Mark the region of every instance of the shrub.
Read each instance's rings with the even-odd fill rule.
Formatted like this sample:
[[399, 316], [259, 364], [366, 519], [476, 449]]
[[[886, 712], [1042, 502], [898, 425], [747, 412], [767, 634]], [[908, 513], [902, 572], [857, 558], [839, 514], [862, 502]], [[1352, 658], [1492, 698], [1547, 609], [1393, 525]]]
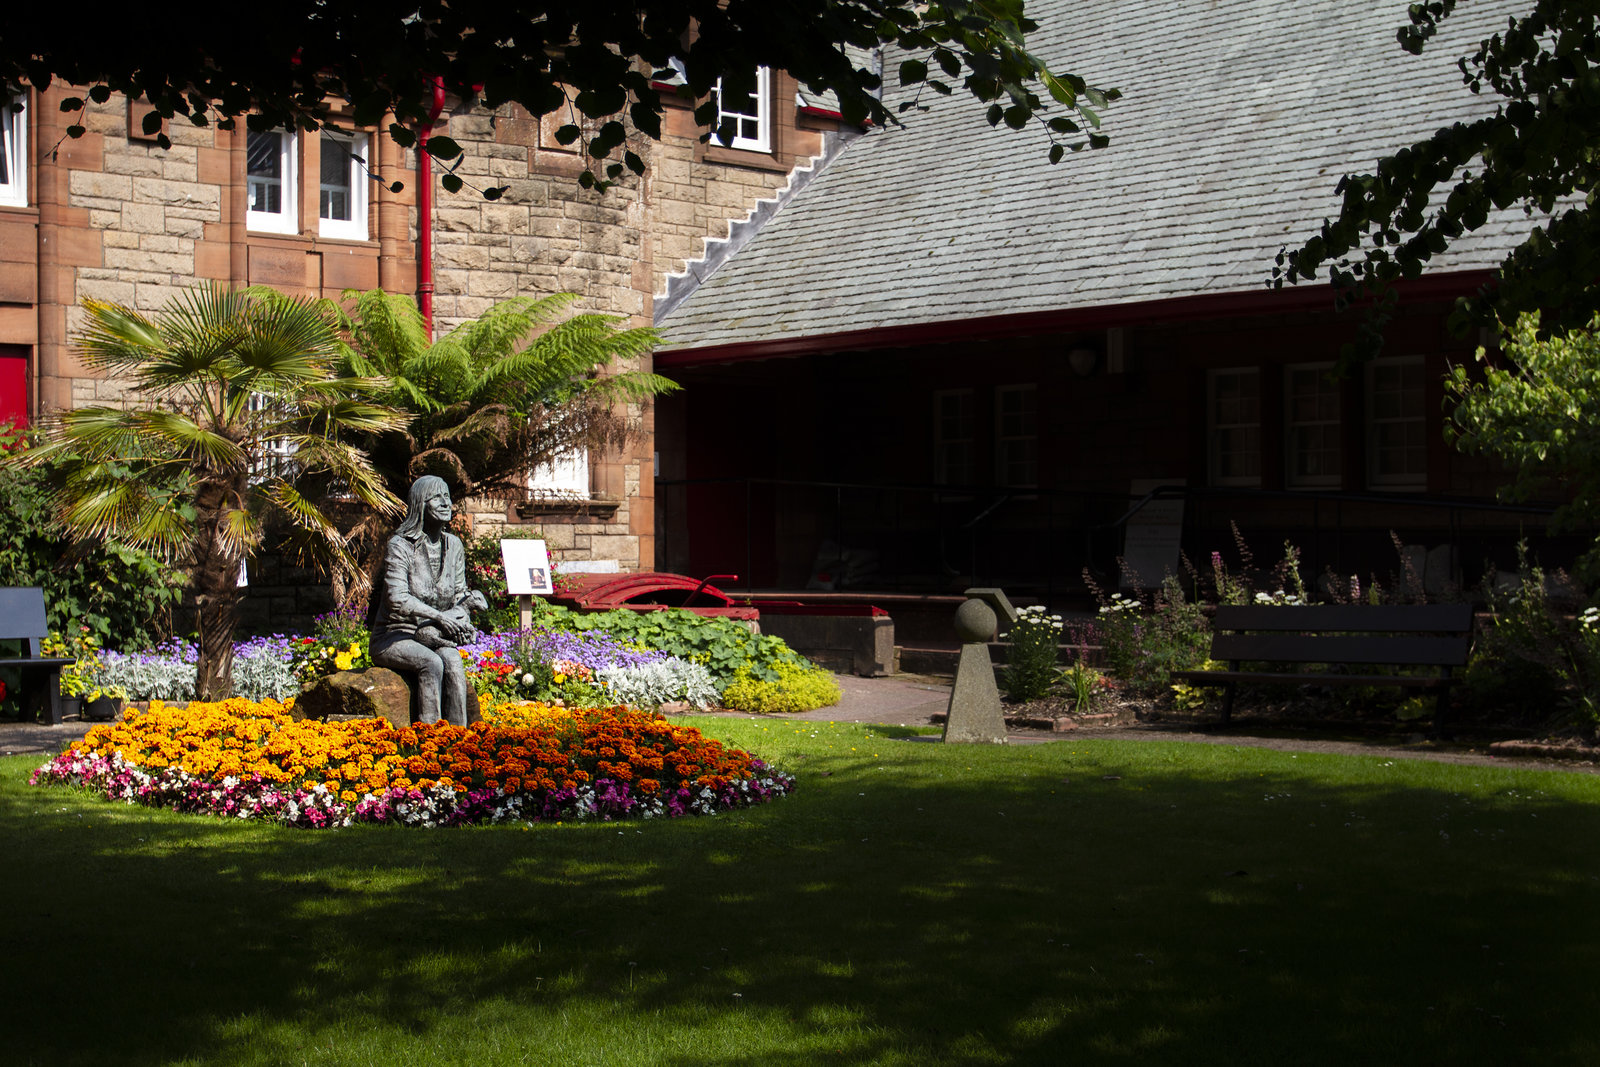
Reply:
[[624, 609], [604, 612], [580, 613], [556, 606], [540, 619], [552, 627], [580, 632], [600, 632], [634, 647], [652, 649], [706, 666], [721, 687], [727, 686], [741, 670], [758, 681], [777, 682], [779, 666], [806, 668], [812, 666], [780, 638], [752, 633], [745, 625], [733, 619], [700, 615], [681, 609], [641, 612]]
[[233, 669], [233, 695], [255, 702], [267, 700], [286, 700], [300, 692], [301, 681], [294, 667], [291, 639], [281, 634], [251, 639], [236, 645]]
[[[1175, 707], [1184, 711], [1199, 711], [1205, 707], [1209, 698], [1218, 692], [1216, 689], [1183, 683], [1173, 683], [1171, 687], [1173, 694]], [[1208, 658], [1195, 669], [1209, 671], [1222, 671], [1227, 669], [1226, 664]]]
[[1099, 694], [1111, 688], [1111, 681], [1100, 671], [1079, 660], [1071, 667], [1061, 671], [1061, 681], [1073, 701], [1073, 712], [1082, 714], [1091, 712]]
[[772, 669], [777, 678], [766, 680], [756, 677], [751, 670], [740, 669], [721, 695], [722, 703], [729, 708], [756, 713], [795, 713], [833, 705], [839, 701], [842, 694], [831, 673], [816, 666], [780, 663]]
[[1063, 625], [1060, 615], [1047, 615], [1042, 605], [1021, 608], [1008, 634], [1010, 646], [1007, 651], [1004, 683], [1011, 700], [1022, 701], [1038, 699], [1047, 693], [1056, 679], [1056, 668]]
[[701, 709], [709, 708], [718, 701], [718, 692], [709, 670], [702, 665], [676, 657], [670, 657], [660, 661], [631, 667], [619, 666], [605, 667], [596, 672], [596, 678], [606, 689], [614, 701], [644, 708], [656, 708], [665, 703], [682, 701]]
[[[352, 605], [314, 617], [313, 622], [313, 636], [292, 639], [292, 672], [302, 683], [343, 670], [362, 670], [372, 665], [370, 654], [370, 633], [360, 612]], [[235, 683], [236, 694], [240, 687]]]
[[1177, 579], [1168, 575], [1147, 614], [1138, 600], [1117, 593], [1100, 607], [1101, 637], [1108, 667], [1113, 675], [1139, 688], [1158, 688], [1167, 684], [1169, 671], [1194, 668], [1206, 660], [1209, 647], [1209, 627], [1199, 604], [1187, 600]]
[[69, 666], [63, 666], [59, 674], [58, 687], [60, 694], [65, 697], [84, 696], [92, 687], [92, 680], [101, 665], [101, 641], [87, 624], [69, 628], [62, 632], [53, 630], [40, 642], [41, 653], [48, 657], [71, 659], [75, 661]]
[[579, 633], [538, 628], [528, 631], [509, 631], [486, 635], [462, 648], [467, 657], [468, 676], [481, 695], [513, 700], [555, 701], [573, 706], [597, 706], [612, 702], [603, 687], [595, 679], [595, 673], [602, 668], [643, 666], [666, 658], [665, 653], [632, 648], [599, 631]]
[[1525, 565], [1515, 588], [1502, 593], [1490, 587], [1486, 597], [1493, 624], [1482, 628], [1461, 686], [1468, 707], [1483, 715], [1549, 722], [1551, 709], [1592, 736], [1600, 725], [1600, 609], [1590, 607], [1573, 618], [1556, 600], [1574, 601], [1578, 593], [1561, 571], [1549, 577], [1538, 565]]
[[[199, 650], [193, 643], [174, 638], [150, 650], [128, 654], [113, 652], [102, 653], [99, 666], [87, 677], [92, 688], [120, 688], [133, 700], [193, 701]], [[279, 635], [251, 639], [234, 646], [234, 695], [250, 700], [282, 700], [299, 693], [300, 685], [294, 670], [290, 638]]]
[[595, 681], [593, 669], [583, 663], [568, 659], [550, 658], [530, 642], [510, 644], [506, 647], [483, 647], [472, 651], [462, 650], [469, 682], [474, 685], [481, 697], [509, 701], [535, 701], [570, 706], [596, 707], [609, 705], [611, 701], [604, 689]]
[[31, 447], [32, 434], [7, 423], [0, 425], [0, 507], [0, 585], [43, 587], [50, 628], [64, 634], [85, 625], [103, 645], [114, 641], [128, 648], [156, 643], [171, 634], [170, 610], [181, 601], [184, 576], [154, 556], [114, 540], [66, 544], [66, 537], [55, 517], [49, 491], [57, 467], [49, 462], [27, 468], [12, 460], [13, 454]]
[[99, 687], [121, 685], [133, 700], [160, 700], [181, 702], [193, 700], [196, 675], [197, 650], [193, 644], [179, 639], [173, 639], [149, 650], [132, 653], [107, 652], [103, 654], [101, 666], [93, 678], [93, 684]]

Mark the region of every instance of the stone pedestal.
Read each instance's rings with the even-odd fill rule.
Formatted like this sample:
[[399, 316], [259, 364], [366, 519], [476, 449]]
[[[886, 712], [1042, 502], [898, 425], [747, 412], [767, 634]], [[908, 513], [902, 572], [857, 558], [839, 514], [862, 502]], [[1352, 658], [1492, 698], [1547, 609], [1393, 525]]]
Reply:
[[1006, 743], [1006, 729], [987, 641], [994, 632], [997, 622], [994, 610], [981, 599], [970, 599], [957, 608], [956, 629], [962, 645], [943, 736], [945, 742]]

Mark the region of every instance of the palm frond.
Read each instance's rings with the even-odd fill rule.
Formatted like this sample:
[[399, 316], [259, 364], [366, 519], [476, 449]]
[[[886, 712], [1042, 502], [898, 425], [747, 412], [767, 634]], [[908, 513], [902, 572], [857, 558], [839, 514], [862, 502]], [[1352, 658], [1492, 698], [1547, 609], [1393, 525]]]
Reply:
[[659, 335], [651, 328], [619, 329], [620, 317], [598, 315], [579, 315], [566, 320], [538, 337], [527, 348], [504, 359], [485, 371], [481, 387], [488, 394], [503, 395], [511, 391], [525, 403], [558, 399], [571, 383], [610, 365], [613, 360], [636, 358], [650, 352]]
[[237, 560], [247, 558], [261, 541], [262, 529], [260, 519], [247, 506], [229, 506], [217, 512], [215, 525], [212, 532], [216, 543], [227, 557]]
[[63, 412], [50, 428], [48, 441], [30, 461], [74, 457], [83, 462], [152, 462], [167, 466], [187, 466], [194, 463], [207, 469], [223, 469], [246, 461], [244, 453], [236, 442], [198, 423], [181, 411], [152, 409], [127, 410], [91, 407]]
[[471, 352], [451, 339], [444, 339], [408, 361], [402, 369], [403, 378], [427, 399], [427, 407], [436, 410], [440, 407], [464, 399], [469, 399], [476, 395], [480, 374]]
[[147, 485], [127, 479], [111, 477], [95, 477], [90, 473], [105, 468], [89, 468], [85, 470], [63, 472], [63, 482], [52, 495], [52, 504], [63, 525], [79, 540], [117, 539], [171, 558], [190, 542], [193, 532], [188, 510], [175, 506], [170, 494], [152, 493]]
[[304, 382], [329, 377], [338, 346], [338, 334], [333, 321], [323, 308], [306, 299], [291, 297], [263, 287], [254, 287], [246, 291], [252, 300], [245, 317], [248, 334], [237, 350], [237, 359], [242, 370], [241, 378], [248, 381], [258, 378], [283, 382]]
[[82, 302], [87, 315], [87, 325], [75, 338], [80, 356], [88, 367], [115, 375], [130, 367], [137, 366], [165, 347], [161, 332], [156, 325], [137, 311], [117, 304], [86, 298]]
[[345, 442], [312, 436], [294, 440], [297, 461], [303, 472], [302, 479], [329, 479], [342, 485], [345, 492], [359, 500], [363, 505], [384, 514], [395, 514], [404, 511], [404, 503], [385, 486], [383, 479], [372, 467], [365, 453]]
[[256, 492], [277, 516], [286, 521], [292, 535], [284, 540], [292, 560], [300, 565], [308, 565], [325, 574], [336, 571], [346, 578], [357, 573], [359, 569], [347, 550], [344, 537], [336, 525], [311, 498], [304, 495], [293, 485], [281, 479], [271, 479], [256, 488]]
[[476, 319], [459, 325], [440, 340], [451, 342], [470, 352], [476, 365], [487, 366], [511, 355], [535, 329], [555, 321], [560, 314], [579, 299], [578, 294], [562, 292], [538, 298], [517, 297], [494, 305]]

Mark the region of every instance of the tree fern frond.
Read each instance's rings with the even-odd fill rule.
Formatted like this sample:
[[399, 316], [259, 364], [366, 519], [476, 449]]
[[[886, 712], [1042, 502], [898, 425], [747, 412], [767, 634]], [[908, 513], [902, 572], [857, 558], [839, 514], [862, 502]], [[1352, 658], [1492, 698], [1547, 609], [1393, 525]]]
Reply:
[[454, 486], [463, 486], [468, 493], [474, 481], [458, 456], [450, 449], [434, 448], [419, 452], [411, 458], [408, 473], [412, 480], [425, 474], [435, 474]]
[[658, 396], [678, 391], [682, 388], [675, 382], [663, 376], [646, 372], [629, 372], [596, 378], [586, 383], [585, 396], [605, 403], [642, 402]]

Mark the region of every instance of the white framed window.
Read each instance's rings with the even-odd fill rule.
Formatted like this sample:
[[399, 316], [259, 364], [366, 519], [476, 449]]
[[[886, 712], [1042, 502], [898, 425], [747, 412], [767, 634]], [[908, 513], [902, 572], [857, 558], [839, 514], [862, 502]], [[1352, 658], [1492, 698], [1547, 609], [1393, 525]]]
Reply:
[[1286, 476], [1288, 486], [1301, 488], [1339, 486], [1342, 480], [1342, 462], [1339, 382], [1331, 376], [1332, 363], [1289, 365], [1284, 371]]
[[27, 116], [25, 95], [16, 97], [0, 95], [0, 205], [27, 206]]
[[323, 237], [354, 240], [368, 240], [368, 179], [367, 157], [369, 138], [363, 134], [350, 135], [324, 130], [319, 137], [319, 235]]
[[1260, 376], [1257, 368], [1226, 368], [1208, 372], [1208, 457], [1211, 483], [1220, 486], [1252, 486], [1260, 483]]
[[530, 495], [537, 500], [589, 500], [591, 495], [587, 449], [578, 448], [557, 456], [548, 463], [537, 466], [528, 480]]
[[1424, 363], [1420, 356], [1374, 359], [1366, 369], [1368, 486], [1377, 489], [1425, 489], [1427, 456]]
[[[713, 97], [717, 105], [717, 119], [712, 135], [714, 142], [736, 149], [764, 152], [771, 152], [771, 80], [769, 67], [759, 67], [756, 72], [755, 87], [748, 95], [732, 96], [724, 94], [721, 78], [713, 90]], [[724, 123], [732, 123], [732, 139], [724, 142], [719, 134]]]
[[972, 389], [960, 389], [934, 392], [934, 479], [938, 484], [967, 485], [974, 481], [974, 395]]
[[[292, 480], [297, 472], [296, 447], [286, 437], [268, 438], [262, 436], [259, 441], [259, 453], [251, 460], [249, 480], [253, 486], [273, 477]], [[247, 401], [247, 409], [258, 435], [267, 423], [281, 418], [285, 410], [281, 402], [264, 394], [252, 392]]]
[[995, 398], [996, 472], [999, 484], [1009, 486], [1037, 486], [1038, 477], [1037, 387], [1031, 384], [998, 387]]
[[292, 234], [298, 232], [298, 219], [296, 197], [295, 137], [286, 130], [264, 131], [249, 131], [247, 135], [247, 228], [256, 231]]

